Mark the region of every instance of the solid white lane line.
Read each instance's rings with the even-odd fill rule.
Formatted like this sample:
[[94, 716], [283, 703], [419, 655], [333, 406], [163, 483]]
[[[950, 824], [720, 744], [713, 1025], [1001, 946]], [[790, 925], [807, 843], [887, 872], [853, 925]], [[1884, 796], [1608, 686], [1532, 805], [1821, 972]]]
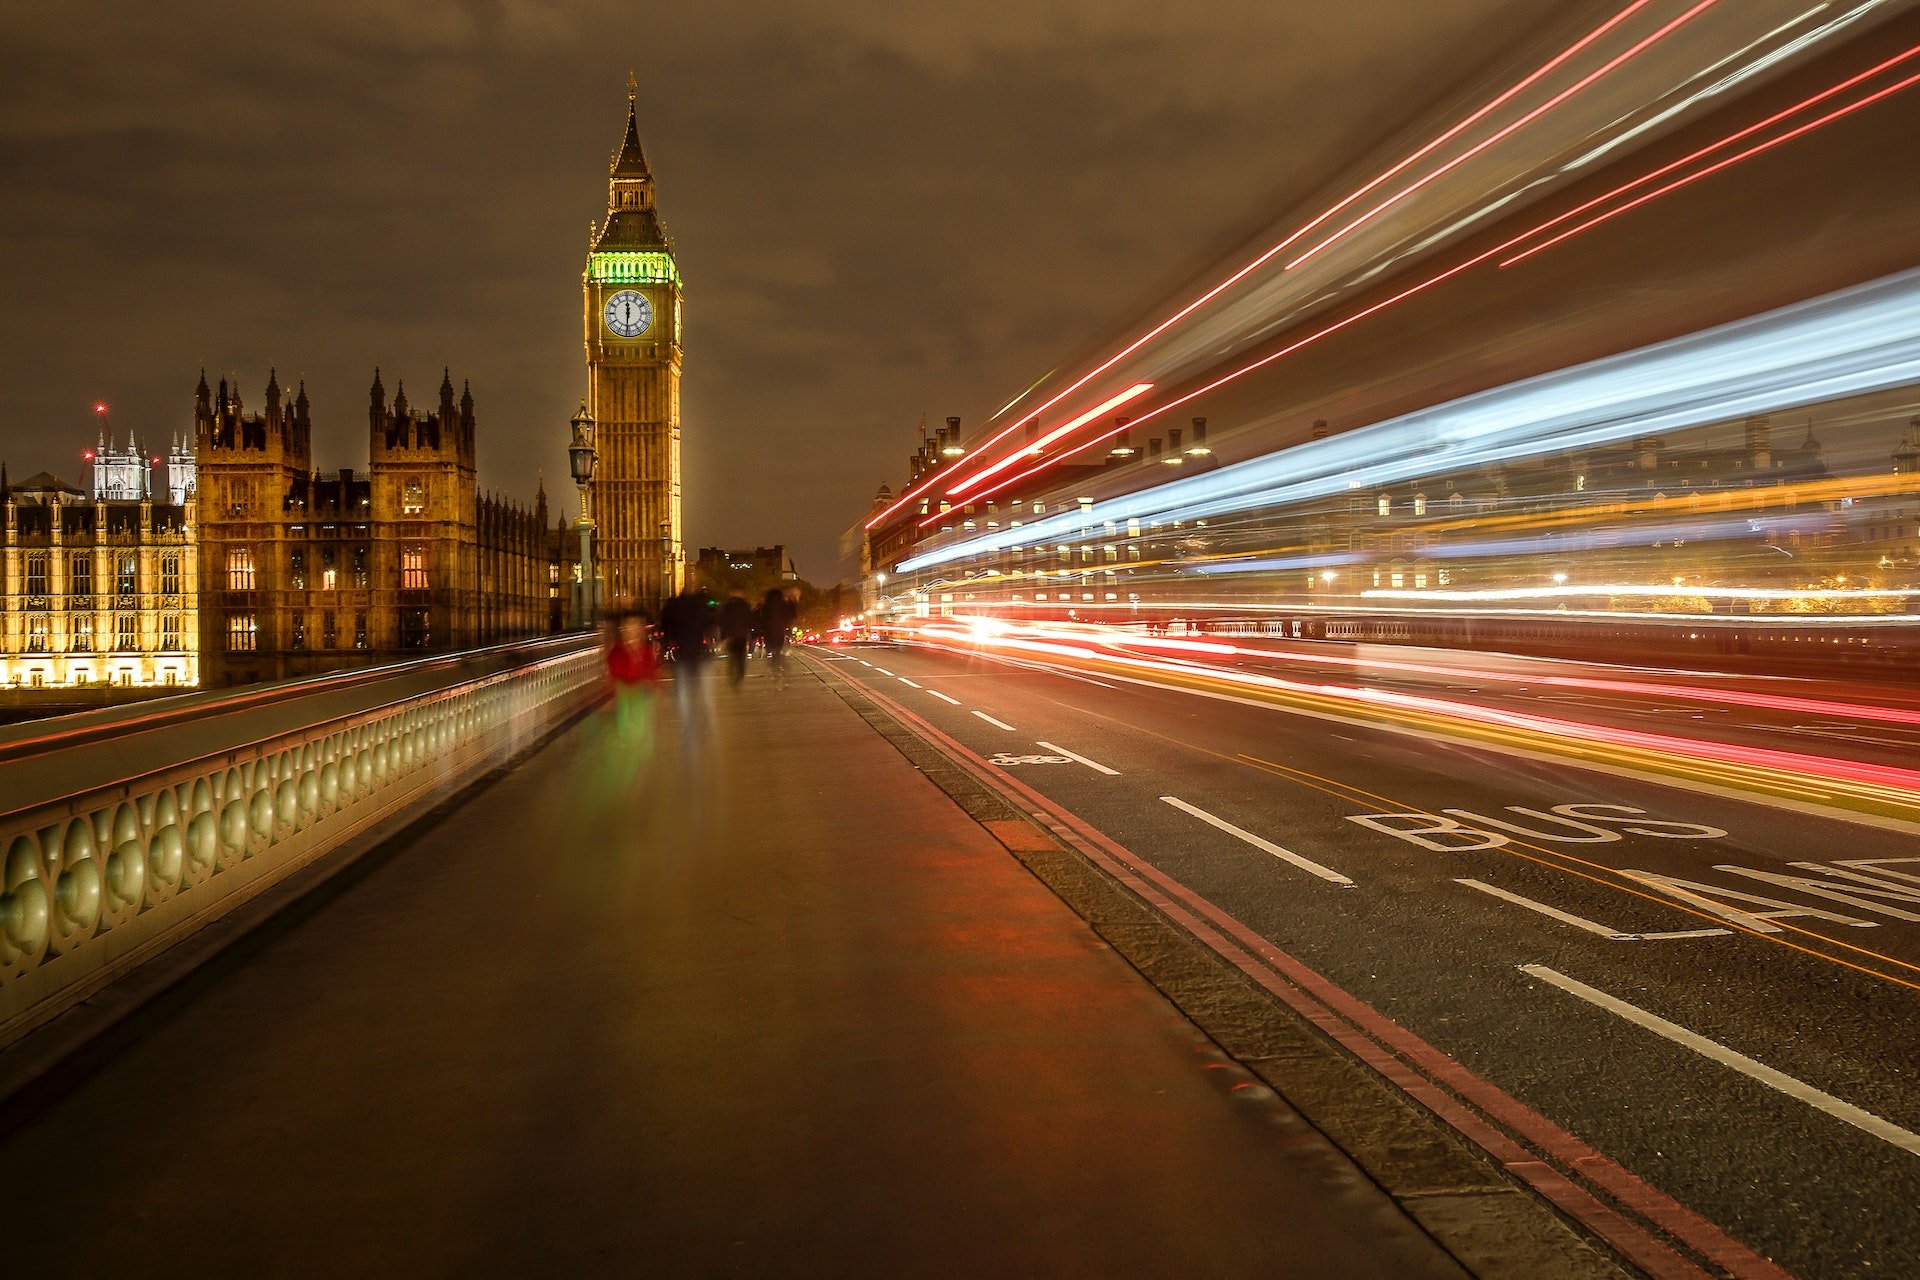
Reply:
[[1521, 970], [1669, 1040], [1690, 1049], [1902, 1149], [1920, 1156], [1920, 1136], [1707, 1038], [1542, 965], [1522, 965]]
[[868, 664], [877, 672], [885, 676], [891, 677], [895, 674], [886, 669], [873, 664]]
[[905, 677], [895, 677], [905, 684], [913, 688], [920, 689], [924, 687]]
[[959, 700], [951, 697], [943, 693], [933, 690], [924, 690], [932, 696], [942, 700], [952, 705], [957, 706], [962, 705]]
[[1162, 801], [1240, 839], [1247, 843], [1320, 878], [1345, 887], [1353, 887], [1356, 883], [1346, 876], [1245, 830], [1174, 796], [1161, 796]]
[[1119, 771], [1101, 764], [1088, 758], [1051, 743], [1040, 741], [1037, 745], [1108, 776], [1119, 776]]
[[1456, 878], [1456, 883], [1468, 886], [1596, 935], [1613, 940], [1633, 940], [1637, 935], [1620, 932], [1594, 922], [1489, 884], [1471, 878]]
[[975, 710], [974, 715], [1002, 730], [1015, 731], [1014, 727], [984, 712]]

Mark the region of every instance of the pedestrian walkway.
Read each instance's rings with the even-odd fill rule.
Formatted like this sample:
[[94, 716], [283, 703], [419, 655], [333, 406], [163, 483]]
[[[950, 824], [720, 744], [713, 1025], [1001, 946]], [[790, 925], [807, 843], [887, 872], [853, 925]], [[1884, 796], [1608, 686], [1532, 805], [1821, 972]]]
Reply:
[[1332, 1146], [1236, 1067], [817, 677], [797, 668], [784, 690], [759, 669], [737, 690], [716, 679], [686, 705], [706, 721], [684, 734], [667, 697], [654, 720], [595, 712], [443, 821], [204, 982], [197, 993], [0, 1145], [8, 1180], [4, 1253], [8, 1274], [680, 1276], [1459, 1276], [1451, 1260]]

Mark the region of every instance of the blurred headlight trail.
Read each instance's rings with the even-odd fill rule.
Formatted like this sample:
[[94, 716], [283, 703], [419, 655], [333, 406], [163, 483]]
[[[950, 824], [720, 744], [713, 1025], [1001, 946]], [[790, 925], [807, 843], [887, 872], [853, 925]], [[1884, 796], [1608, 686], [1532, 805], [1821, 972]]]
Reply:
[[1010, 547], [1073, 537], [1090, 521], [1195, 520], [1329, 497], [1353, 489], [1710, 425], [1920, 382], [1920, 271], [1909, 271], [1702, 332], [1500, 387], [1217, 470], [927, 550], [902, 563], [901, 570], [919, 570]]

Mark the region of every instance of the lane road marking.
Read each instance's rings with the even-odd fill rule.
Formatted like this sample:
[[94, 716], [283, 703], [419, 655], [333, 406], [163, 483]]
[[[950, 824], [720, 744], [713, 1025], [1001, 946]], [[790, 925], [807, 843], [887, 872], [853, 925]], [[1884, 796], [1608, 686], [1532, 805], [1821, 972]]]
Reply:
[[957, 706], [962, 705], [959, 700], [938, 691], [937, 690], [924, 690], [932, 696], [942, 700], [952, 705]]
[[1920, 1156], [1920, 1136], [1694, 1032], [1542, 965], [1520, 965], [1522, 972], [1549, 983], [1573, 995], [1794, 1098], [1904, 1150]]
[[924, 688], [911, 679], [904, 677], [895, 677], [908, 686], [917, 689]]
[[1015, 731], [1014, 727], [984, 712], [976, 710], [972, 713], [977, 717], [996, 727], [1006, 731]]
[[1627, 941], [1680, 939], [1730, 935], [1731, 930], [1720, 928], [1642, 934], [1621, 932], [1493, 885], [1469, 878], [1456, 878], [1456, 882], [1539, 913], [1553, 919], [1607, 939]]
[[1119, 771], [1051, 743], [1039, 741], [1037, 745], [1108, 776], [1119, 776]]
[[1240, 839], [1247, 843], [1318, 877], [1343, 887], [1355, 887], [1355, 881], [1340, 873], [1264, 839], [1174, 796], [1161, 796], [1162, 801]]

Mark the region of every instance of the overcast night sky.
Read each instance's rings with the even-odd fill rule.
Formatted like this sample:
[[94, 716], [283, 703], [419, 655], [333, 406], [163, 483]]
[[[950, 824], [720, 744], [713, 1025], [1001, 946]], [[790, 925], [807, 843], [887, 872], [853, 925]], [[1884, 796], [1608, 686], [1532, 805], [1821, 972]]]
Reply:
[[638, 73], [642, 130], [688, 287], [684, 397], [688, 536], [693, 546], [788, 542], [806, 578], [834, 581], [840, 533], [863, 514], [878, 482], [901, 483], [918, 422], [960, 413], [971, 426], [1057, 362], [1105, 337], [1477, 69], [1555, 6], [1532, 0], [1191, 0], [974, 0], [949, 6], [863, 0], [808, 6], [721, 0], [700, 4], [505, 1], [8, 5], [0, 21], [0, 369], [0, 450], [17, 476], [45, 467], [76, 480], [97, 399], [150, 443], [189, 429], [196, 372], [236, 372], [249, 405], [258, 408], [269, 362], [310, 387], [320, 467], [365, 466], [366, 390], [374, 364], [425, 401], [447, 365], [475, 388], [483, 485], [529, 500], [542, 467], [552, 496], [569, 506], [564, 425], [584, 392], [579, 273], [623, 117], [626, 71]]

